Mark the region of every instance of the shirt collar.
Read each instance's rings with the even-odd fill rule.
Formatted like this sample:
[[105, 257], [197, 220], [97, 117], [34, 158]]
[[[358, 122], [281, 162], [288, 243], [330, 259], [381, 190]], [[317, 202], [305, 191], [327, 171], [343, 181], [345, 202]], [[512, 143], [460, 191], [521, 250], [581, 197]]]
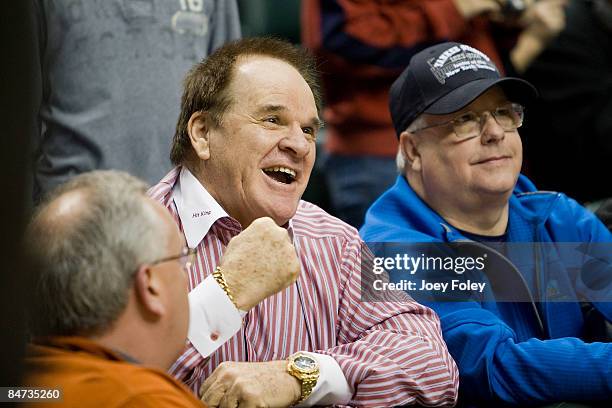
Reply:
[[[178, 182], [173, 186], [172, 197], [177, 209], [178, 215], [181, 221], [186, 239], [189, 248], [196, 248], [216, 221], [224, 217], [231, 218], [227, 213], [210, 194], [193, 174], [186, 167], [182, 167]], [[287, 230], [291, 240], [293, 242], [294, 234], [293, 219], [290, 219], [287, 224], [281, 226]]]
[[108, 360], [119, 361], [126, 361], [135, 364], [140, 364], [140, 362], [124, 352], [104, 346], [89, 338], [77, 336], [49, 336], [45, 337], [39, 337], [33, 338], [30, 344], [31, 350], [35, 352], [41, 347], [50, 347], [56, 349], [66, 350], [68, 352], [85, 352]]
[[172, 197], [176, 206], [178, 214], [182, 224], [188, 246], [195, 249], [208, 232], [214, 223], [221, 218], [229, 216], [226, 212], [216, 201], [193, 174], [186, 167], [182, 167], [179, 177], [179, 181], [173, 187]]

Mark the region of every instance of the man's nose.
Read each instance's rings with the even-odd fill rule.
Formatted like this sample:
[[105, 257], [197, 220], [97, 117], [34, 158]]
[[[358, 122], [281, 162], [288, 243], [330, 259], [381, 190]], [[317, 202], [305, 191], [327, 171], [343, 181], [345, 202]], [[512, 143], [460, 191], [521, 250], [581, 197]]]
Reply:
[[297, 124], [290, 127], [285, 135], [279, 143], [279, 147], [283, 150], [288, 150], [292, 152], [297, 157], [301, 158], [307, 155], [310, 151], [312, 142], [308, 138], [309, 135], [305, 134], [302, 128]]
[[481, 118], [481, 135], [482, 143], [485, 144], [489, 143], [496, 142], [504, 138], [505, 132], [494, 117], [490, 112], [484, 112]]

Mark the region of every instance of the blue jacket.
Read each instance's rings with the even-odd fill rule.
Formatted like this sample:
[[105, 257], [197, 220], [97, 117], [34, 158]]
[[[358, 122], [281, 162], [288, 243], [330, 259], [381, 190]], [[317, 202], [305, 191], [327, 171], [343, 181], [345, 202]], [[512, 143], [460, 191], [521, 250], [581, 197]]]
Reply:
[[[440, 315], [444, 337], [460, 371], [460, 397], [465, 403], [489, 406], [493, 401], [521, 405], [561, 401], [612, 400], [612, 343], [587, 343], [579, 338], [584, 331], [585, 322], [578, 302], [552, 302], [539, 304], [543, 323], [543, 329], [536, 325], [533, 319], [524, 318], [528, 312], [525, 308], [534, 306], [523, 303], [466, 302], [440, 302], [428, 304]], [[535, 186], [525, 177], [521, 175], [509, 203], [508, 242], [612, 242], [612, 235], [598, 219], [575, 201], [560, 193], [536, 191]], [[403, 176], [399, 176], [395, 184], [374, 203], [367, 213], [365, 223], [360, 232], [365, 242], [451, 242], [466, 239], [457, 229], [451, 226], [418, 197]], [[612, 303], [592, 303], [608, 321], [612, 321]], [[535, 273], [531, 269], [519, 271], [523, 275]], [[524, 276], [526, 281], [532, 281], [533, 276]]]

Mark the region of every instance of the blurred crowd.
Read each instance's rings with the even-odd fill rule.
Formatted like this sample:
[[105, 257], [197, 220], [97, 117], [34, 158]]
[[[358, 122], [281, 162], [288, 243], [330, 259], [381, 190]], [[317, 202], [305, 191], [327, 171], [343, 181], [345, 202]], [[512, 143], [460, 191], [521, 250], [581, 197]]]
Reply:
[[95, 169], [120, 168], [153, 183], [170, 168], [169, 156], [170, 137], [177, 114], [180, 81], [190, 66], [220, 45], [240, 35], [240, 7], [245, 35], [278, 35], [298, 41], [317, 55], [324, 89], [324, 133], [318, 143], [318, 156], [313, 179], [318, 182], [307, 189], [306, 197], [358, 229], [362, 224], [366, 209], [395, 181], [397, 144], [388, 110], [388, 89], [414, 54], [428, 46], [445, 41], [460, 41], [487, 53], [504, 73], [527, 79], [536, 86], [541, 97], [528, 109], [522, 132], [525, 158], [524, 171], [542, 189], [563, 192], [596, 210], [612, 193], [612, 185], [601, 178], [612, 158], [612, 142], [608, 141], [612, 126], [610, 50], [611, 44], [610, 0], [432, 0], [376, 1], [327, 0], [248, 2], [181, 1], [178, 8], [152, 1], [128, 1], [124, 6], [103, 3], [35, 1], [40, 94], [39, 136], [34, 143], [33, 197], [37, 202], [47, 191], [75, 175]]

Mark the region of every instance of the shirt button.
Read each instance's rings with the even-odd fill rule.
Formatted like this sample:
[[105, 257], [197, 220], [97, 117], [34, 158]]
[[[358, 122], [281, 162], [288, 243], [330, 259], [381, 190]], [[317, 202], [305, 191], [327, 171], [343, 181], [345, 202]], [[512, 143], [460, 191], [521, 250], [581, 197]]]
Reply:
[[217, 332], [213, 332], [210, 334], [210, 338], [212, 341], [216, 341], [219, 337], [219, 333]]

